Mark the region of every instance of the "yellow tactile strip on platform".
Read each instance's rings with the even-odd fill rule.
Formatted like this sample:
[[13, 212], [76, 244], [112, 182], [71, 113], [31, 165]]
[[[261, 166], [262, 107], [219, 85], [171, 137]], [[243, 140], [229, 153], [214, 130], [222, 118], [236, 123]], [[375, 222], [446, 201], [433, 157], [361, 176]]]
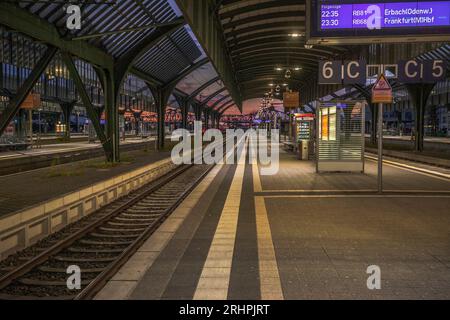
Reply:
[[235, 243], [242, 190], [245, 168], [246, 148], [244, 148], [233, 178], [221, 215], [215, 234], [194, 295], [194, 300], [227, 300], [229, 285]]
[[274, 245], [273, 246], [272, 236], [267, 214], [264, 197], [258, 197], [255, 197], [256, 224], [257, 230], [258, 256], [259, 267], [261, 299], [264, 300], [280, 300], [284, 299], [281, 284], [275, 252]]

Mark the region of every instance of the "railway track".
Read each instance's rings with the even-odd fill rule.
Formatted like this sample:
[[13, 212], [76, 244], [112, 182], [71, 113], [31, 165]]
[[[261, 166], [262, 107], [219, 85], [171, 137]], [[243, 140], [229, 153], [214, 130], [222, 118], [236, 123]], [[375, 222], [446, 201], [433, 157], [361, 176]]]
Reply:
[[[117, 201], [103, 208], [93, 216], [66, 228], [24, 251], [13, 256], [0, 263], [0, 299], [91, 299], [120, 268], [143, 243], [174, 210], [213, 167], [213, 165], [182, 165], [132, 194]], [[67, 286], [67, 280], [69, 276], [66, 271], [69, 266], [78, 266], [81, 271], [81, 290], [70, 290]]]

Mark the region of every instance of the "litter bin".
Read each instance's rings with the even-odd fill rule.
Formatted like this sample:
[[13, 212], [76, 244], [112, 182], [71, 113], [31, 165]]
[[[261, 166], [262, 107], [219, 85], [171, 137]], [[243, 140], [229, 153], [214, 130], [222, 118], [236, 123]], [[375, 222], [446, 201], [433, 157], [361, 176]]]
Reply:
[[309, 160], [309, 141], [303, 140], [301, 141], [299, 141], [298, 147], [299, 155], [299, 159], [302, 160]]

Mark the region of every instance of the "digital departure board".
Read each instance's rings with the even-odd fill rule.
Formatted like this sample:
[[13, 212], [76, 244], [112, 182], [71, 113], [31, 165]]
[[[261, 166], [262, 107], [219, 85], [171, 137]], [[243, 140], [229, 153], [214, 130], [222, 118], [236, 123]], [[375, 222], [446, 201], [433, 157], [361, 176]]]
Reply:
[[377, 41], [394, 42], [413, 41], [419, 37], [421, 41], [450, 41], [450, 0], [432, 1], [407, 1], [381, 0], [375, 1], [361, 0], [309, 0], [307, 5], [308, 31], [307, 29], [309, 43], [357, 43], [372, 42], [375, 37]]

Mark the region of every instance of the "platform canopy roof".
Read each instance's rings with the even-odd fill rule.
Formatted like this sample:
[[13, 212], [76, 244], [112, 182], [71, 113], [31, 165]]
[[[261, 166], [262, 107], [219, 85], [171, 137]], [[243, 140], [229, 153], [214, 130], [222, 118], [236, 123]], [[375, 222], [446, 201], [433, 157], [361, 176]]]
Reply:
[[[347, 52], [347, 48], [335, 46], [314, 46], [313, 48], [305, 47], [305, 0], [216, 0], [217, 13], [222, 25], [224, 36], [234, 69], [237, 74], [237, 79], [243, 100], [261, 97], [272, 88], [269, 84], [278, 85], [288, 84], [290, 89], [298, 89], [301, 84], [306, 81], [311, 72], [316, 72], [319, 60], [337, 57]], [[291, 70], [291, 78], [287, 79], [285, 75], [287, 70]]]
[[[68, 1], [50, 0], [46, 1], [18, 0], [1, 2], [0, 9], [6, 13], [1, 15], [0, 24], [10, 28], [45, 44], [51, 45], [98, 66], [110, 67], [116, 64], [132, 62], [129, 71], [153, 86], [173, 87], [176, 95], [182, 98], [189, 98], [207, 107], [219, 108], [221, 104], [215, 105], [218, 100], [226, 98], [228, 94], [221, 77], [211, 64], [174, 1], [170, 0], [98, 0]], [[67, 30], [66, 25], [67, 16], [66, 9], [72, 3], [80, 5], [82, 14], [82, 26], [80, 30]]]

